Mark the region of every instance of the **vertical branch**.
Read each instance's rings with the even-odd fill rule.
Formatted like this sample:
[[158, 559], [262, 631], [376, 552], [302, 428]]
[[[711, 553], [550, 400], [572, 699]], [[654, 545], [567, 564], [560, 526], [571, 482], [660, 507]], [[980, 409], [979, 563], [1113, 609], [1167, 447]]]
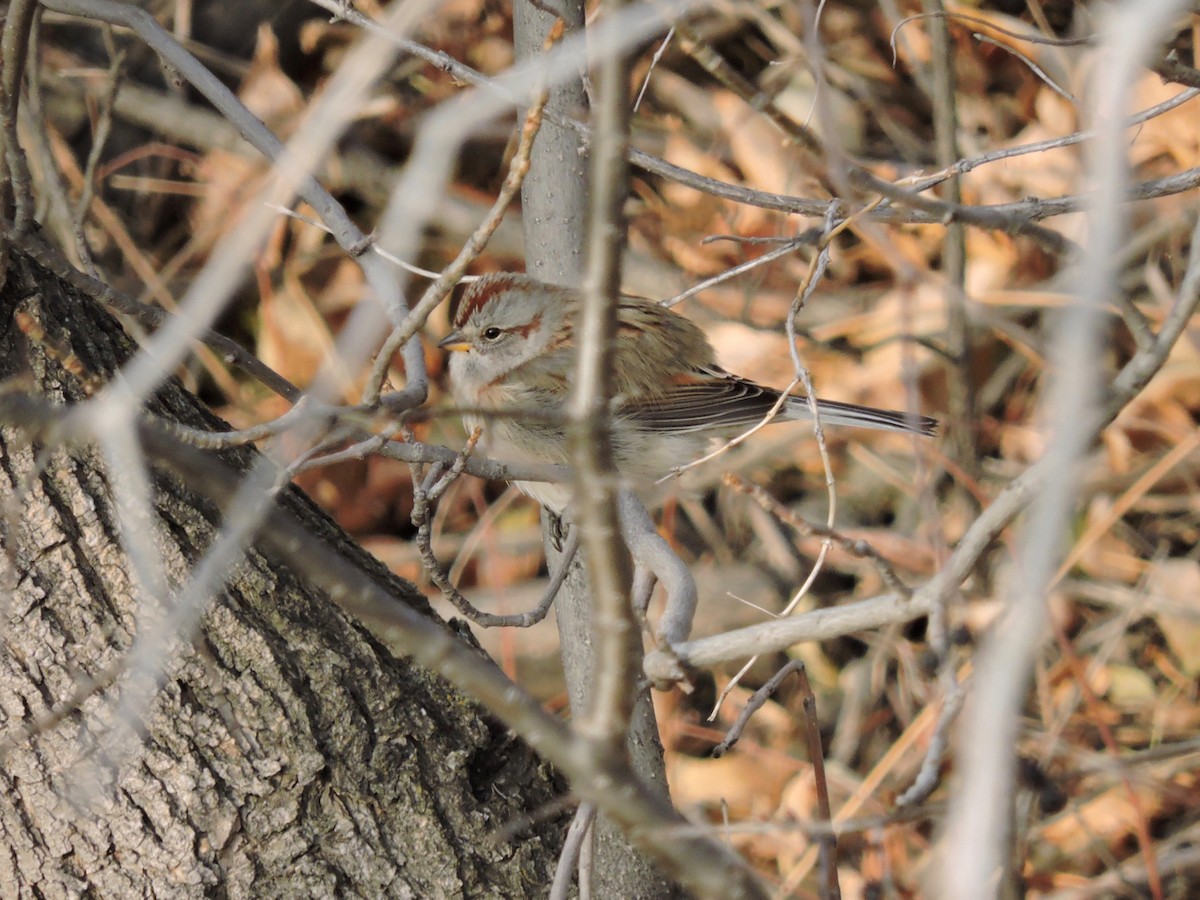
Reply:
[[[580, 135], [574, 130], [557, 123], [559, 117], [576, 118], [587, 108], [583, 82], [582, 77], [566, 79], [552, 87], [546, 107], [546, 119], [534, 143], [530, 164], [532, 175], [522, 184], [521, 207], [526, 226], [527, 272], [550, 283], [577, 286], [582, 272], [586, 214], [586, 160]], [[564, 22], [564, 37], [584, 30], [584, 0], [555, 0], [551, 4], [518, 0], [513, 4], [514, 34], [518, 59], [534, 56], [542, 50], [557, 18]], [[581, 58], [579, 66], [581, 73], [587, 65]]]
[[[521, 189], [527, 272], [549, 282], [578, 286], [583, 265], [587, 202], [586, 159], [578, 130], [562, 123], [578, 118], [587, 107], [582, 74], [587, 67], [581, 52], [577, 66], [580, 78], [552, 79], [546, 121], [534, 145], [530, 171]], [[597, 644], [593, 635], [590, 580], [580, 556], [572, 567], [555, 604], [563, 667], [572, 709], [582, 717], [591, 692]], [[650, 861], [637, 852], [606, 813], [595, 824], [595, 879], [598, 894], [608, 896], [671, 897], [672, 888]], [[514, 30], [518, 58], [537, 55], [554, 20], [546, 9], [557, 10], [568, 27], [564, 43], [583, 29], [584, 7], [582, 0], [519, 0], [514, 5]], [[628, 748], [636, 775], [662, 797], [666, 794], [665, 766], [649, 690], [637, 694], [628, 730]], [[565, 564], [547, 530], [546, 553], [551, 569]], [[593, 38], [608, 22], [591, 30]]]
[[[948, 380], [948, 418], [956, 426], [948, 429], [956, 462], [968, 475], [975, 472], [974, 393], [970, 377], [970, 331], [964, 290], [966, 257], [965, 226], [958, 221], [947, 224], [942, 256], [947, 318], [946, 350], [955, 371]], [[923, 5], [928, 16], [931, 45], [931, 75], [929, 89], [932, 102], [937, 165], [944, 170], [950, 169], [960, 158], [957, 136], [958, 121], [952, 45], [943, 0], [924, 0]], [[944, 184], [944, 199], [957, 206], [962, 202], [960, 178], [955, 174]]]
[[4, 168], [0, 173], [0, 215], [7, 219], [11, 214], [14, 233], [23, 233], [29, 229], [33, 216], [33, 203], [29, 170], [17, 139], [18, 110], [30, 36], [37, 4], [34, 0], [17, 0], [9, 4], [0, 41], [0, 128], [5, 146], [0, 163]]
[[820, 822], [831, 827], [818, 838], [820, 865], [824, 881], [822, 885], [822, 900], [838, 900], [841, 896], [837, 865], [837, 836], [832, 827], [833, 819], [824, 764], [824, 753], [821, 740], [816, 705], [816, 699], [805, 668], [801, 663], [796, 669], [799, 680], [805, 718], [806, 737], [810, 759], [813, 768]]
[[[0, 222], [12, 221], [12, 234], [20, 234], [28, 230], [33, 216], [33, 205], [30, 173], [17, 139], [17, 126], [21, 87], [29, 41], [37, 5], [36, 0], [15, 0], [8, 5], [0, 39], [0, 161]], [[0, 242], [0, 288], [6, 283], [10, 259], [7, 242]]]
[[990, 897], [1005, 856], [1022, 708], [1033, 663], [1040, 649], [1047, 622], [1046, 591], [1059, 559], [1078, 492], [1079, 461], [1102, 425], [1099, 342], [1104, 308], [1116, 283], [1118, 252], [1125, 236], [1127, 217], [1123, 207], [1128, 191], [1128, 167], [1122, 118], [1141, 62], [1149, 55], [1172, 17], [1187, 5], [1181, 0], [1140, 0], [1123, 3], [1107, 16], [1102, 30], [1105, 58], [1097, 65], [1089, 97], [1089, 112], [1096, 134], [1088, 160], [1095, 190], [1089, 200], [1089, 238], [1086, 257], [1076, 274], [1076, 302], [1064, 312], [1050, 356], [1057, 370], [1045, 404], [1044, 420], [1055, 430], [1044, 460], [1047, 472], [1045, 487], [1035, 500], [1020, 545], [1006, 614], [979, 655], [977, 690], [962, 724], [957, 755], [962, 784], [952, 797], [945, 826], [940, 891], [943, 897]]
[[[622, 253], [625, 237], [623, 210], [627, 187], [630, 90], [627, 53], [613, 53], [599, 63], [600, 101], [594, 119], [587, 269], [576, 337], [578, 382], [569, 406], [569, 439], [574, 470], [576, 514], [592, 588], [592, 628], [596, 638], [593, 687], [587, 714], [580, 726], [603, 753], [624, 752], [625, 733], [632, 710], [632, 686], [637, 664], [634, 641], [639, 635], [628, 596], [633, 576], [628, 553], [619, 538], [616, 477], [609, 409], [614, 383], [612, 376]], [[606, 0], [606, 12], [616, 13], [624, 0]]]
[[[974, 478], [978, 469], [975, 433], [975, 394], [971, 372], [971, 334], [965, 287], [966, 251], [966, 228], [961, 222], [948, 222], [941, 254], [946, 322], [945, 346], [951, 371], [947, 383], [950, 454], [967, 478]], [[952, 45], [943, 0], [924, 0], [924, 8], [929, 17], [931, 45], [931, 77], [928, 89], [932, 101], [936, 161], [943, 170], [950, 170], [959, 159], [957, 93]], [[928, 631], [929, 641], [940, 663], [938, 676], [944, 701], [939, 727], [922, 770], [929, 791], [933, 788], [950, 725], [961, 707], [962, 689], [956, 675], [949, 637], [949, 610], [955, 594], [949, 593], [938, 598], [930, 613]], [[953, 174], [943, 186], [943, 198], [956, 206], [962, 203], [961, 177]], [[903, 358], [908, 389], [915, 390], [912, 354], [906, 350]], [[959, 492], [975, 514], [980, 507], [971, 491], [964, 489]], [[934, 504], [930, 493], [922, 493], [927, 508]]]

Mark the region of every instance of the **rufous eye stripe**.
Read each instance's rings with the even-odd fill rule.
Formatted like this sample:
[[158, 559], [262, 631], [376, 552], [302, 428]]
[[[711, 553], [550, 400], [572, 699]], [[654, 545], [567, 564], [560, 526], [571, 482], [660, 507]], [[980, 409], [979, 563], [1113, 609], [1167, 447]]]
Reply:
[[541, 325], [543, 316], [539, 311], [527, 324], [512, 327], [511, 331], [521, 336], [526, 338]]

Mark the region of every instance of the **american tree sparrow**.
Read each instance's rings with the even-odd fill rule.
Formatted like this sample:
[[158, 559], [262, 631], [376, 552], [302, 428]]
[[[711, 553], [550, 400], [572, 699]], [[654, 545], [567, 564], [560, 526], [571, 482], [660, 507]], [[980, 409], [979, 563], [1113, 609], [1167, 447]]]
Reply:
[[[451, 351], [449, 370], [455, 402], [469, 411], [464, 418], [468, 429], [483, 426], [482, 449], [498, 460], [520, 464], [567, 464], [567, 444], [562, 423], [512, 416], [521, 409], [560, 412], [569, 394], [575, 366], [575, 323], [581, 295], [573, 289], [545, 284], [521, 273], [483, 276], [467, 288], [456, 310], [451, 332], [438, 346]], [[621, 297], [615, 348], [615, 401], [612, 424], [615, 462], [621, 474], [643, 486], [703, 454], [713, 437], [730, 436], [761, 422], [780, 398], [780, 392], [724, 371], [716, 362], [714, 351], [702, 330], [687, 319], [649, 300]], [[822, 423], [931, 435], [938, 425], [934, 418], [819, 399], [817, 405]], [[560, 516], [572, 498], [568, 485], [524, 482], [517, 487]], [[778, 421], [812, 420], [806, 398], [794, 395], [779, 409]], [[509, 413], [490, 419], [486, 410]]]

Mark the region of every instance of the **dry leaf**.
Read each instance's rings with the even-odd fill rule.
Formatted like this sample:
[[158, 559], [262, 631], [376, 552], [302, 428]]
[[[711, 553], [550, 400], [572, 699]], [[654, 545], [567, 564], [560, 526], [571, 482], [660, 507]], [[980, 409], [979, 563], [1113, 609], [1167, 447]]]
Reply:
[[1099, 795], [1064, 813], [1042, 829], [1041, 838], [1054, 844], [1061, 853], [1072, 855], [1079, 854], [1091, 857], [1095, 854], [1091, 849], [1093, 841], [1100, 840], [1112, 850], [1131, 838], [1138, 816], [1150, 818], [1163, 806], [1163, 794], [1148, 785], [1135, 787], [1139, 803], [1134, 807], [1127, 785], [1119, 784], [1109, 788]]
[[723, 802], [728, 805], [730, 816], [764, 818], [777, 808], [781, 792], [793, 772], [789, 769], [778, 765], [767, 765], [758, 754], [735, 749], [723, 757], [702, 759], [673, 753], [668, 760], [667, 773], [672, 799], [683, 808], [700, 806], [713, 810], [718, 810]]
[[1152, 678], [1142, 670], [1131, 666], [1111, 664], [1107, 667], [1108, 673], [1108, 687], [1105, 695], [1113, 704], [1123, 707], [1140, 707], [1153, 704], [1157, 695], [1156, 685]]
[[1154, 616], [1183, 672], [1192, 677], [1200, 676], [1200, 565], [1195, 560], [1173, 559], [1156, 563], [1150, 573], [1147, 588], [1149, 592], [1160, 596], [1169, 604], [1181, 610], [1191, 610], [1191, 615], [1159, 612]]

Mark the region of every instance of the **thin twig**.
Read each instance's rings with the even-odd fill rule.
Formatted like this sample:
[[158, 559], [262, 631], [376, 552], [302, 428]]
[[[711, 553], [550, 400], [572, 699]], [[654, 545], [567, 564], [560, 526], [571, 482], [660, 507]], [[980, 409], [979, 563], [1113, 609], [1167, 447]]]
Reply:
[[572, 878], [579, 863], [584, 842], [592, 839], [596, 809], [594, 804], [584, 802], [580, 804], [570, 825], [557, 864], [549, 895], [549, 900], [564, 900], [568, 897]]
[[[517, 148], [510, 163], [507, 175], [489, 212], [468, 239], [455, 258], [429, 286], [404, 322], [391, 333], [376, 356], [362, 399], [364, 404], [372, 404], [378, 400], [394, 353], [416, 335], [432, 311], [442, 302], [470, 265], [485, 248], [520, 189], [529, 168], [534, 141], [540, 129], [549, 93], [544, 86], [536, 91], [522, 124]], [[547, 39], [545, 49], [549, 49], [562, 38], [562, 25], [560, 20]]]
[[1019, 49], [980, 33], [976, 32], [971, 35], [980, 41], [997, 47], [1011, 54], [1021, 61], [1033, 74], [1053, 91], [1071, 103], [1078, 106], [1079, 100], [1067, 90], [1059, 85], [1030, 57]]
[[670, 43], [675, 33], [675, 26], [672, 26], [659, 44], [652, 57], [643, 82], [633, 106], [632, 111], [634, 115], [639, 111], [641, 103], [648, 87], [652, 75]]
[[785, 257], [793, 253], [800, 247], [813, 243], [812, 229], [795, 237], [778, 239], [784, 241], [783, 245], [757, 257], [734, 266], [696, 284], [675, 296], [660, 301], [660, 305], [669, 308], [701, 292], [740, 275]]
[[106, 88], [102, 94], [99, 114], [94, 128], [87, 160], [83, 169], [80, 190], [72, 223], [77, 251], [80, 259], [93, 277], [99, 277], [85, 233], [84, 226], [94, 193], [98, 167], [112, 128], [115, 99], [121, 87], [125, 52], [117, 48], [112, 36], [112, 28], [106, 25], [103, 30], [104, 42], [109, 53], [110, 61]]
[[[376, 244], [372, 244], [371, 251], [386, 260], [412, 274], [433, 280], [439, 278], [442, 273], [422, 268], [399, 258]], [[318, 220], [300, 213], [280, 204], [268, 202], [266, 206], [275, 210], [281, 214], [309, 225], [332, 235], [332, 231], [327, 226]], [[464, 276], [459, 279], [460, 283], [465, 283], [476, 280], [477, 276]]]
[[[800, 665], [797, 669], [804, 712], [806, 735], [810, 761], [813, 766], [819, 821], [832, 824], [833, 820], [824, 765], [824, 758], [815, 698], [804, 666]], [[837, 866], [837, 839], [831, 827], [828, 833], [817, 838], [820, 864], [824, 879], [822, 894], [823, 900], [837, 900], [841, 897]]]
[[[73, 246], [69, 233], [71, 215], [67, 189], [55, 160], [48, 134], [50, 127], [47, 117], [47, 107], [43, 93], [43, 80], [36, 62], [31, 67], [31, 76], [28, 80], [25, 99], [19, 110], [29, 124], [27, 131], [31, 141], [30, 155], [40, 170], [39, 197], [35, 216], [47, 231], [59, 234], [64, 246]], [[38, 4], [29, 38], [28, 56], [33, 60], [42, 60], [41, 46], [43, 9]], [[35, 231], [24, 236], [34, 236]]]
[[950, 730], [957, 718], [967, 694], [968, 682], [966, 676], [959, 678], [948, 661], [942, 660], [942, 669], [950, 673], [951, 687], [943, 692], [942, 704], [934, 730], [917, 776], [909, 787], [897, 797], [895, 803], [898, 808], [913, 807], [920, 805], [933, 793], [939, 783], [940, 769], [950, 742]]
[[[960, 159], [940, 171], [917, 180], [910, 187], [917, 192], [925, 191], [956, 175], [962, 175], [988, 164], [1018, 157], [1076, 145], [1094, 137], [1094, 133], [1088, 129], [1055, 138], [994, 150], [975, 157]], [[1200, 86], [1189, 88], [1170, 98], [1125, 119], [1125, 127], [1132, 128], [1164, 114], [1200, 96]]]
[[787, 677], [803, 667], [804, 663], [800, 660], [792, 660], [775, 673], [771, 678], [750, 696], [742, 710], [722, 741], [711, 749], [710, 754], [713, 758], [721, 758], [739, 741], [746, 726], [753, 715], [772, 697]]
[[902, 823], [918, 822], [935, 818], [941, 814], [942, 808], [935, 803], [929, 806], [888, 812], [884, 814], [842, 819], [836, 822], [799, 819], [783, 819], [775, 817], [767, 821], [731, 823], [691, 823], [671, 829], [672, 833], [692, 834], [713, 836], [770, 835], [797, 833], [814, 840], [831, 833], [837, 836], [859, 834]]
[[889, 42], [893, 53], [893, 63], [896, 58], [896, 39], [899, 32], [904, 26], [916, 21], [929, 18], [955, 20], [983, 26], [1005, 36], [1030, 43], [1061, 47], [1078, 46], [1095, 43], [1095, 35], [1088, 35], [1076, 38], [1054, 38], [1036, 34], [1020, 33], [1000, 27], [990, 20], [956, 11], [950, 12], [940, 10], [910, 15], [903, 19], [892, 31]]
[[434, 583], [458, 610], [472, 622], [483, 627], [530, 627], [544, 619], [567, 575], [578, 547], [577, 529], [572, 528], [557, 567], [538, 606], [527, 612], [505, 615], [486, 613], [475, 607], [453, 584], [437, 559], [432, 544], [432, 526], [431, 507], [466, 468], [467, 461], [483, 432], [477, 427], [469, 437], [466, 445], [451, 464], [437, 463], [428, 468], [419, 464], [413, 464], [413, 508], [410, 519], [417, 530], [414, 540], [425, 569]]

